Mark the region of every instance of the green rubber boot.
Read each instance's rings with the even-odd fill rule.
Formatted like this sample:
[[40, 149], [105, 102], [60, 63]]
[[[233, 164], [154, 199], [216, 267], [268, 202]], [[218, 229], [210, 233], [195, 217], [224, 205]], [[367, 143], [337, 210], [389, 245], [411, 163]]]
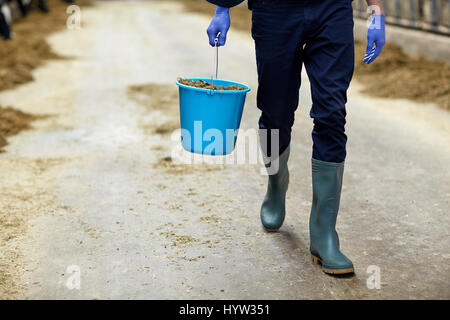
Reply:
[[313, 262], [321, 264], [324, 272], [330, 274], [347, 274], [354, 273], [354, 268], [352, 262], [343, 254], [339, 251], [339, 240], [338, 235], [335, 229], [339, 208], [344, 168], [344, 163], [340, 163], [326, 162], [312, 159], [313, 200], [310, 218], [310, 249], [312, 256]]
[[283, 224], [285, 216], [285, 198], [289, 182], [289, 173], [287, 164], [290, 152], [290, 146], [279, 156], [279, 167], [276, 174], [268, 176], [268, 186], [266, 195], [262, 205], [260, 215], [262, 224], [267, 231], [277, 231]]

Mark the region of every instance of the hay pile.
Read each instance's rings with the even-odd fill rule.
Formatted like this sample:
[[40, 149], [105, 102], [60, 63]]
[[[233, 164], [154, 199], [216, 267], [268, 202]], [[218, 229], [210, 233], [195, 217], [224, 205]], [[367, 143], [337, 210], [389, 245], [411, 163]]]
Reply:
[[[30, 11], [28, 15], [15, 21], [12, 27], [15, 34], [14, 39], [8, 41], [0, 40], [0, 91], [14, 88], [18, 85], [33, 81], [32, 71], [50, 59], [62, 59], [62, 57], [53, 52], [45, 39], [51, 33], [60, 30], [66, 27], [66, 21], [68, 16], [66, 10], [69, 4], [59, 0], [48, 0], [47, 3], [51, 13], [45, 14], [37, 10]], [[2, 107], [0, 104], [0, 152], [7, 143], [7, 138], [18, 133], [23, 130], [32, 128], [30, 124], [32, 121], [42, 117], [29, 114], [16, 110], [11, 107]], [[89, 0], [78, 0], [76, 5], [83, 6], [91, 5]]]

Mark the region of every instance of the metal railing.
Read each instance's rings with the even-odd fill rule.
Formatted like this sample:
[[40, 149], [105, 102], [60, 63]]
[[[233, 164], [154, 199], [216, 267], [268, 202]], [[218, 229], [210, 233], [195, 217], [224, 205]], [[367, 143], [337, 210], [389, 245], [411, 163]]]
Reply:
[[[390, 24], [442, 34], [446, 35], [450, 35], [450, 0], [383, 0], [386, 14], [386, 22]], [[366, 18], [368, 17], [366, 0], [354, 0], [355, 17]]]

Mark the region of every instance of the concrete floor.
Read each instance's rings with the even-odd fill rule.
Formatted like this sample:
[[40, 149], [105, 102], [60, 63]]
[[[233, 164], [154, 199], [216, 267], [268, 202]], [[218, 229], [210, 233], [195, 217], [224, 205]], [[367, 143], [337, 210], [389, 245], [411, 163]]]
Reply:
[[[74, 57], [69, 60], [49, 62], [34, 73], [36, 81], [0, 94], [1, 104], [55, 116], [36, 123], [36, 130], [25, 132], [11, 140], [6, 153], [0, 154], [0, 189], [6, 197], [2, 205], [27, 215], [28, 231], [11, 243], [20, 254], [16, 269], [19, 283], [23, 286], [20, 296], [29, 299], [151, 299], [155, 298], [188, 299], [393, 299], [450, 299], [450, 253], [449, 222], [450, 200], [450, 115], [432, 105], [423, 105], [401, 100], [374, 99], [359, 93], [360, 86], [355, 80], [349, 93], [348, 114], [349, 143], [341, 211], [338, 223], [342, 249], [355, 262], [356, 276], [340, 278], [327, 276], [310, 261], [308, 223], [311, 200], [311, 180], [310, 167], [312, 122], [308, 115], [310, 103], [308, 79], [304, 79], [294, 133], [290, 163], [291, 177], [285, 224], [279, 233], [265, 233], [259, 223], [259, 206], [265, 190], [265, 177], [259, 174], [260, 165], [207, 166], [157, 165], [171, 153], [170, 135], [153, 134], [147, 129], [171, 118], [171, 114], [147, 108], [127, 95], [127, 88], [134, 84], [173, 85], [178, 76], [210, 76], [213, 50], [209, 48], [205, 32], [209, 20], [203, 16], [183, 13], [177, 4], [158, 2], [108, 2], [82, 10], [83, 28], [77, 31], [63, 31], [50, 37], [49, 41], [56, 52]], [[220, 77], [249, 84], [254, 89], [248, 98], [242, 123], [243, 129], [256, 128], [258, 113], [255, 103], [256, 77], [254, 50], [250, 35], [231, 30], [228, 45], [221, 50]], [[371, 265], [380, 269], [380, 289], [371, 289], [366, 285]], [[66, 286], [73, 265], [79, 267], [81, 286], [71, 290]]]

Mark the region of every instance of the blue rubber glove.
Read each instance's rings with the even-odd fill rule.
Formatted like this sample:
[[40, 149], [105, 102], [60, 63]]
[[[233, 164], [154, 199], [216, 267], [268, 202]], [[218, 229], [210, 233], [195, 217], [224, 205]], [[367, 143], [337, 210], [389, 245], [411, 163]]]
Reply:
[[372, 21], [368, 29], [367, 37], [368, 43], [365, 56], [363, 61], [368, 64], [372, 63], [381, 53], [386, 41], [385, 38], [385, 14], [372, 14]]
[[207, 30], [207, 33], [209, 38], [209, 42], [211, 46], [215, 46], [214, 41], [219, 33], [220, 33], [217, 46], [221, 46], [225, 45], [227, 33], [230, 27], [231, 21], [230, 22], [229, 8], [222, 7], [216, 6], [215, 14]]

